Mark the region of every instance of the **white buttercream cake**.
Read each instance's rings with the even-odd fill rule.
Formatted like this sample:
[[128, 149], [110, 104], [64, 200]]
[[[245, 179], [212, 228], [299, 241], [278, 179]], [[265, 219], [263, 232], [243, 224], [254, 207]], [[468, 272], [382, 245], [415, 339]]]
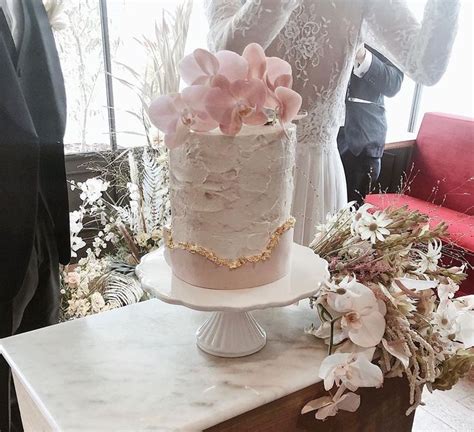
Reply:
[[288, 273], [294, 221], [290, 213], [292, 203], [296, 137], [294, 125], [290, 124], [285, 132], [280, 125], [246, 126], [235, 136], [224, 135], [217, 129], [204, 133], [190, 132], [177, 147], [170, 150], [170, 193], [172, 222], [167, 234], [167, 257], [175, 276], [195, 286], [217, 289], [234, 289], [254, 287], [278, 280]]

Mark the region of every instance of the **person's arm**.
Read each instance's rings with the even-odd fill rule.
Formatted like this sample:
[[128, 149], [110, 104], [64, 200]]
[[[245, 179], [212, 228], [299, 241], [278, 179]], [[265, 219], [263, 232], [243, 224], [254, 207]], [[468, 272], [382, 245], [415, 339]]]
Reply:
[[423, 20], [420, 24], [411, 13], [405, 0], [393, 0], [389, 1], [375, 0], [369, 0], [366, 5], [365, 18], [371, 38], [369, 44], [388, 57], [410, 77], [416, 82], [426, 85], [433, 85], [439, 81], [447, 67], [452, 47], [457, 31], [457, 24], [460, 6], [459, 0], [428, 0], [424, 12]]
[[363, 47], [364, 52], [354, 68], [354, 74], [368, 83], [373, 87], [381, 94], [388, 97], [392, 97], [399, 92], [404, 77], [402, 72], [392, 64], [383, 61]]
[[259, 43], [264, 49], [268, 47], [286, 23], [293, 10], [298, 6], [300, 0], [248, 0], [244, 2], [240, 0], [206, 0], [206, 12], [209, 24], [209, 33], [208, 42], [212, 50], [226, 49], [241, 53], [247, 44], [254, 42]]

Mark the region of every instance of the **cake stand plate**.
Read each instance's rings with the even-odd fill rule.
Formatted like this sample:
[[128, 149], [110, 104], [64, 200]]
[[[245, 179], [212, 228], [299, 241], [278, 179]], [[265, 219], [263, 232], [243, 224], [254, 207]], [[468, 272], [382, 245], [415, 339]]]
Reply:
[[228, 290], [219, 290], [200, 288], [189, 284], [175, 277], [164, 256], [164, 248], [159, 249], [143, 257], [135, 270], [144, 290], [154, 297], [171, 304], [182, 305], [195, 310], [213, 312], [209, 319], [197, 330], [197, 345], [204, 351], [210, 354], [223, 357], [238, 357], [254, 354], [266, 345], [266, 333], [249, 312], [254, 310], [285, 306], [314, 295], [319, 289], [322, 283], [329, 279], [328, 263], [308, 248], [294, 243], [291, 254], [291, 268], [289, 274], [283, 278], [272, 283], [248, 289]]

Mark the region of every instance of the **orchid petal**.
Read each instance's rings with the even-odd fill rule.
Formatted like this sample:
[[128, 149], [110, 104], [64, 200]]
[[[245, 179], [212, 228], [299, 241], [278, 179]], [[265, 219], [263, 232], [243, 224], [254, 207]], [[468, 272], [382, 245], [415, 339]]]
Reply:
[[207, 113], [216, 121], [220, 124], [230, 124], [232, 121], [232, 114], [234, 109], [236, 105], [236, 100], [229, 92], [222, 89], [223, 88], [215, 87], [209, 90], [205, 99], [205, 105]]
[[194, 51], [194, 57], [197, 63], [203, 72], [203, 73], [207, 75], [212, 76], [218, 73], [219, 67], [219, 62], [215, 55], [211, 54], [209, 51], [199, 48]]
[[176, 139], [176, 134], [165, 134], [164, 138], [164, 142], [166, 146], [170, 149], [172, 149], [178, 147], [179, 145]]
[[202, 112], [206, 110], [205, 102], [207, 94], [210, 90], [209, 87], [202, 85], [192, 85], [194, 86], [187, 87], [182, 90], [182, 99], [184, 103], [190, 107], [193, 111]]
[[380, 387], [383, 382], [383, 374], [380, 368], [369, 361], [366, 357], [362, 355], [358, 355], [356, 360], [352, 363], [351, 372], [351, 377], [350, 382], [353, 386], [360, 387]]
[[175, 132], [180, 115], [180, 114], [176, 108], [176, 99], [171, 95], [167, 95], [156, 98], [149, 106], [148, 112], [151, 122], [159, 129], [166, 134]]
[[326, 357], [322, 362], [320, 366], [319, 373], [320, 378], [324, 379], [324, 386], [326, 390], [330, 390], [334, 383], [334, 369], [340, 365], [347, 362], [351, 355], [346, 353], [336, 353]]
[[179, 69], [180, 75], [184, 82], [189, 85], [196, 84], [206, 84], [212, 76], [217, 73], [219, 66], [219, 62], [215, 56], [207, 51], [202, 49], [196, 49], [194, 52], [184, 57], [179, 64]]
[[427, 280], [423, 280], [408, 278], [398, 278], [397, 280], [402, 283], [405, 288], [412, 290], [419, 291], [431, 289], [436, 288], [438, 285], [438, 281]]
[[313, 400], [309, 402], [302, 408], [301, 413], [302, 414], [304, 414], [311, 411], [319, 409], [331, 403], [332, 403], [332, 398], [329, 396], [324, 396], [317, 399]]
[[[277, 80], [280, 76], [285, 75], [292, 76], [292, 72], [291, 65], [287, 62], [277, 57], [270, 57], [266, 59], [267, 71], [267, 77], [268, 81], [274, 90], [279, 86], [275, 84]], [[284, 86], [287, 87], [291, 87], [291, 79], [290, 81], [290, 86]]]
[[287, 123], [294, 119], [300, 109], [302, 103], [302, 99], [300, 95], [294, 91], [288, 88], [284, 87], [279, 87], [275, 89], [275, 94], [279, 102], [279, 114], [282, 122]]
[[360, 396], [354, 393], [350, 392], [345, 394], [341, 397], [337, 403], [338, 408], [342, 410], [350, 412], [354, 412], [359, 408], [360, 404]]
[[216, 53], [216, 57], [219, 61], [219, 65], [218, 74], [225, 76], [230, 82], [238, 80], [243, 80], [247, 78], [248, 70], [249, 66], [247, 60], [236, 53], [231, 51], [223, 50]]
[[293, 80], [292, 75], [284, 74], [285, 75], [281, 75], [275, 80], [274, 84], [275, 88], [280, 87], [280, 86], [283, 87], [291, 88]]
[[333, 404], [328, 405], [319, 409], [315, 415], [315, 418], [319, 420], [323, 420], [327, 418], [327, 417], [334, 416], [337, 414], [338, 410], [337, 405], [333, 403]]
[[248, 80], [238, 80], [230, 84], [230, 90], [236, 99], [241, 100], [248, 103], [250, 107], [255, 107], [260, 110], [265, 101], [266, 95], [266, 90], [263, 82], [257, 79], [252, 79]]
[[217, 87], [221, 89], [226, 91], [230, 91], [230, 82], [225, 76], [218, 74], [212, 78], [211, 83], [211, 87]]
[[233, 136], [237, 135], [240, 130], [241, 130], [242, 124], [242, 119], [239, 113], [237, 108], [232, 111], [231, 121], [228, 123], [219, 125], [221, 131], [226, 135]]
[[266, 71], [267, 64], [266, 59], [265, 53], [263, 49], [258, 43], [252, 43], [247, 45], [243, 52], [242, 56], [247, 60], [248, 64], [248, 78], [253, 78], [262, 79]]
[[465, 348], [470, 348], [474, 346], [474, 312], [470, 311], [464, 311], [458, 316], [457, 321], [459, 327], [458, 336], [458, 340], [464, 344]]
[[250, 125], [263, 125], [268, 122], [268, 118], [266, 114], [262, 111], [258, 111], [244, 117], [243, 120], [244, 123]]
[[366, 315], [362, 315], [360, 318], [361, 327], [357, 329], [350, 328], [348, 331], [348, 335], [352, 342], [363, 347], [372, 347], [377, 345], [381, 341], [384, 334], [386, 325], [385, 320], [381, 313], [377, 311], [374, 311]]

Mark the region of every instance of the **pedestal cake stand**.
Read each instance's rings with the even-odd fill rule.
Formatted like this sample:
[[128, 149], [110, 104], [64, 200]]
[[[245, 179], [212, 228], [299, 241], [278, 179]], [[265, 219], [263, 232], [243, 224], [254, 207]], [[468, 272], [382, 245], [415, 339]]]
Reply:
[[170, 304], [181, 305], [195, 310], [212, 312], [211, 316], [197, 331], [197, 344], [204, 352], [221, 357], [239, 357], [252, 354], [263, 348], [266, 342], [266, 333], [249, 312], [254, 310], [286, 306], [315, 294], [323, 282], [329, 278], [328, 263], [308, 248], [293, 243], [291, 259], [291, 269], [288, 275], [276, 282], [248, 289], [224, 290], [204, 289], [189, 284], [175, 277], [164, 256], [164, 248], [159, 249], [143, 257], [135, 272], [144, 288], [150, 295]]

